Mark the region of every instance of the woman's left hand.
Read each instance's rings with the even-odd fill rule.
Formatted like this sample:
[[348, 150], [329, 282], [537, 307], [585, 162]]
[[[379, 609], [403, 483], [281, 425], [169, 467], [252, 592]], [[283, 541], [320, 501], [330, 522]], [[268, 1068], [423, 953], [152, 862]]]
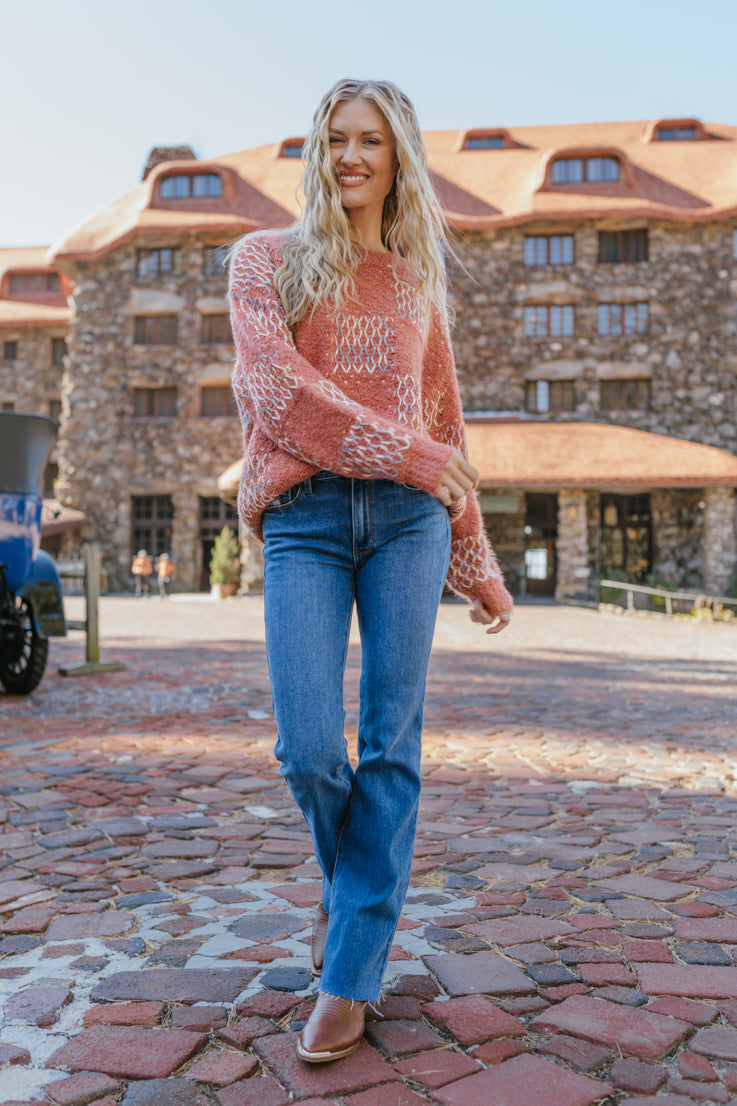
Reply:
[[470, 611], [470, 617], [473, 622], [487, 626], [486, 634], [495, 634], [501, 632], [509, 624], [512, 614], [511, 610], [502, 611], [497, 615], [492, 615], [487, 609], [479, 600], [475, 600]]

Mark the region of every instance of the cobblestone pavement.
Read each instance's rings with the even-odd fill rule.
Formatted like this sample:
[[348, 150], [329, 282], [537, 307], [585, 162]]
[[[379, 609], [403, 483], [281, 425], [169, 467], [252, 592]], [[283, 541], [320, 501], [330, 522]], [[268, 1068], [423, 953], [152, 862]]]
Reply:
[[[590, 1103], [665, 1106], [737, 1102], [737, 761], [737, 627], [621, 617], [573, 608], [522, 605], [505, 634], [487, 639], [455, 603], [442, 606], [428, 690], [423, 795], [413, 878], [389, 965], [384, 998], [356, 1054], [330, 1065], [306, 1066], [295, 1055], [295, 1034], [314, 996], [307, 944], [320, 886], [307, 832], [273, 762], [274, 729], [263, 648], [260, 600], [176, 597], [169, 601], [108, 598], [102, 603], [103, 659], [123, 660], [124, 672], [75, 679], [58, 677], [55, 665], [82, 660], [82, 636], [53, 642], [48, 675], [31, 699], [0, 697], [0, 993], [5, 1001], [0, 1043], [0, 1104], [131, 1106], [315, 1106], [330, 1103], [346, 1106], [586, 1106]], [[355, 729], [359, 654], [354, 643], [348, 665], [348, 730]]]

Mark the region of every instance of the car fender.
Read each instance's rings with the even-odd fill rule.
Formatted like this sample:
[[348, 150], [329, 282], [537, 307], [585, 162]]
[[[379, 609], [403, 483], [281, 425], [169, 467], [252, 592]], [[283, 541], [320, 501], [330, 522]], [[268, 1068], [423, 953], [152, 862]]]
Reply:
[[22, 594], [30, 603], [37, 632], [45, 637], [66, 636], [66, 624], [64, 614], [61, 582], [53, 560], [45, 551], [39, 551], [33, 563], [30, 574], [23, 588]]

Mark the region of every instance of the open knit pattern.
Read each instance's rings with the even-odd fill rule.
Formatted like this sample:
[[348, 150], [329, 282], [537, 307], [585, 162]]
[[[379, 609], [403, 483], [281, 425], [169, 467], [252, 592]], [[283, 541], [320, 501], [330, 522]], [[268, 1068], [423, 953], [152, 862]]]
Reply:
[[[258, 233], [245, 237], [236, 250], [231, 267], [230, 306], [236, 353], [233, 387], [243, 427], [245, 458], [238, 499], [239, 513], [251, 532], [261, 541], [263, 511], [277, 496], [321, 469], [360, 479], [390, 479], [434, 494], [444, 466], [454, 449], [466, 455], [462, 410], [447, 325], [434, 310], [427, 339], [423, 339], [421, 313], [415, 300], [416, 277], [402, 259], [387, 253], [367, 251], [355, 274], [355, 296], [340, 303], [321, 304], [290, 331], [273, 279], [280, 264], [284, 234]], [[480, 600], [492, 614], [511, 609], [512, 602], [484, 530], [476, 495], [472, 494], [450, 509], [452, 542], [448, 584], [459, 596]]]

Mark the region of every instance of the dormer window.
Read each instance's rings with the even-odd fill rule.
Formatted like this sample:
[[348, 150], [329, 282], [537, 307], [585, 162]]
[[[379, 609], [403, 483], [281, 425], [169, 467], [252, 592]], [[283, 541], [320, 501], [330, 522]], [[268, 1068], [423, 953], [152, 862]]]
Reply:
[[650, 125], [649, 132], [645, 137], [651, 141], [664, 141], [668, 142], [681, 141], [697, 141], [706, 140], [710, 137], [699, 120], [690, 118], [660, 120]]
[[501, 129], [475, 130], [467, 131], [463, 134], [459, 149], [471, 151], [492, 150], [509, 148], [515, 145], [505, 130]]
[[218, 173], [198, 173], [196, 174], [180, 174], [168, 176], [160, 181], [159, 194], [162, 200], [198, 198], [218, 198], [222, 196], [222, 180]]
[[657, 129], [656, 136], [656, 141], [692, 141], [697, 140], [698, 136], [697, 130], [694, 125], [688, 125], [684, 126], [662, 126]]
[[305, 142], [305, 138], [295, 138], [285, 140], [280, 147], [278, 156], [282, 158], [288, 158], [301, 159]]
[[551, 167], [551, 183], [556, 184], [617, 182], [620, 178], [620, 164], [617, 158], [606, 156], [598, 157], [562, 158], [555, 160]]
[[60, 283], [59, 274], [52, 272], [25, 272], [21, 273], [11, 273], [9, 281], [9, 295], [35, 295], [58, 294], [60, 290]]

